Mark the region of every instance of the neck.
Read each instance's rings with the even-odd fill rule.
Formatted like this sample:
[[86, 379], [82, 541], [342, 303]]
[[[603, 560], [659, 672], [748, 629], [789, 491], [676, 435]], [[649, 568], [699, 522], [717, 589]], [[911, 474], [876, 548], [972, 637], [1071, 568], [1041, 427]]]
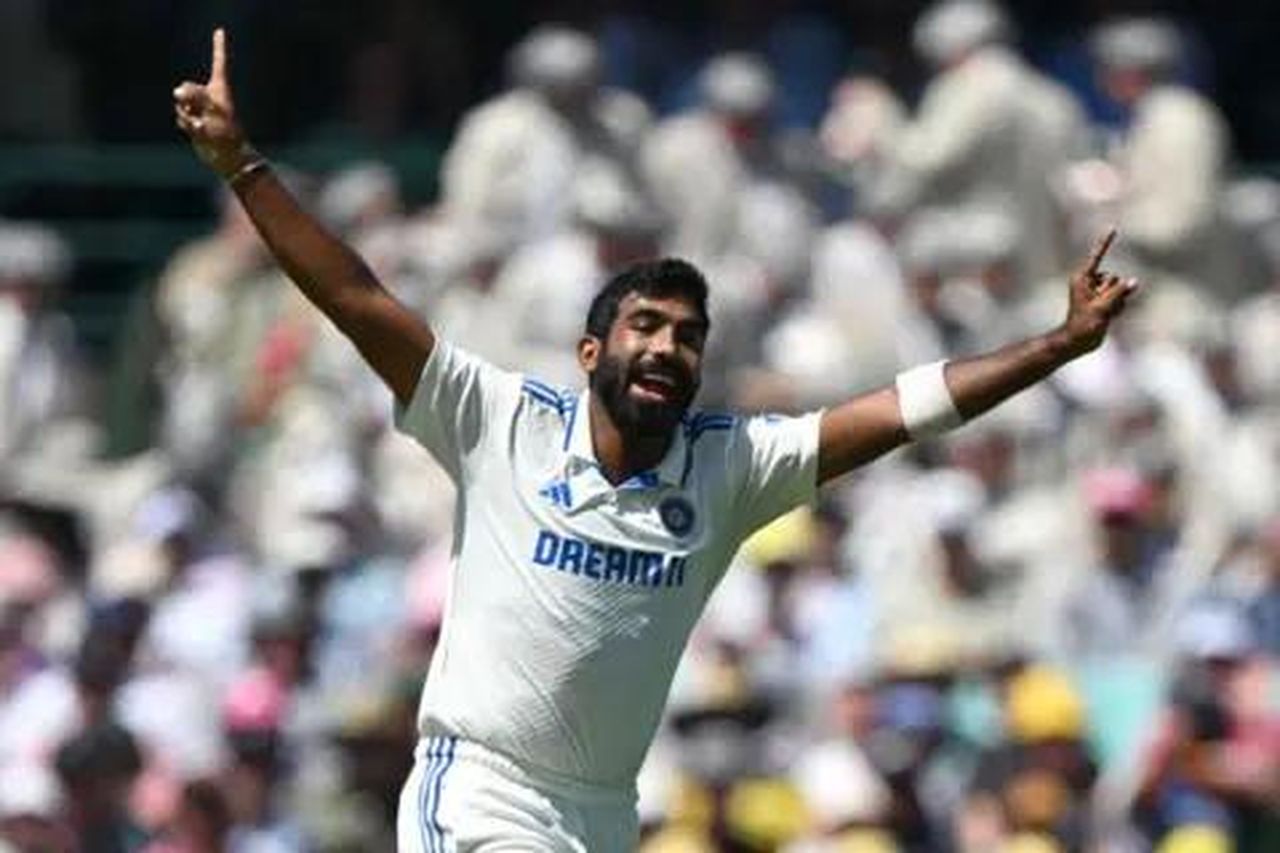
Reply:
[[616, 423], [598, 396], [592, 394], [589, 398], [589, 424], [594, 453], [604, 475], [611, 484], [617, 485], [637, 473], [651, 469], [660, 463], [670, 446], [673, 436], [673, 431], [662, 433], [646, 433], [639, 431], [626, 435]]

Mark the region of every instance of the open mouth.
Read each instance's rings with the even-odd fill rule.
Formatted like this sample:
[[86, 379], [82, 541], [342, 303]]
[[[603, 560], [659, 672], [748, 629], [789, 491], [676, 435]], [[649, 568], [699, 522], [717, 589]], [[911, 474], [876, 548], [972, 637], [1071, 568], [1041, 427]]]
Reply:
[[637, 392], [637, 396], [649, 402], [662, 403], [672, 403], [678, 401], [682, 392], [682, 383], [675, 377], [667, 373], [651, 372], [645, 372], [636, 377], [631, 383], [632, 388]]

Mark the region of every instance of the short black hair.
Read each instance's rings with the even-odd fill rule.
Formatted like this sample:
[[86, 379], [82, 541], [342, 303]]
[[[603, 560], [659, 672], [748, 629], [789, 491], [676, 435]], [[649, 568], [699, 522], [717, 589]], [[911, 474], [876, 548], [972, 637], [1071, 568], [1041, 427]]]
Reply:
[[614, 275], [594, 297], [586, 318], [586, 334], [604, 340], [618, 315], [620, 303], [632, 293], [651, 298], [679, 297], [688, 300], [697, 310], [709, 329], [710, 320], [707, 308], [707, 280], [693, 264], [679, 258], [663, 258], [633, 264]]
[[127, 729], [114, 722], [105, 722], [86, 729], [70, 737], [59, 746], [55, 754], [54, 767], [63, 784], [72, 787], [80, 783], [136, 776], [142, 770], [142, 757], [135, 738]]

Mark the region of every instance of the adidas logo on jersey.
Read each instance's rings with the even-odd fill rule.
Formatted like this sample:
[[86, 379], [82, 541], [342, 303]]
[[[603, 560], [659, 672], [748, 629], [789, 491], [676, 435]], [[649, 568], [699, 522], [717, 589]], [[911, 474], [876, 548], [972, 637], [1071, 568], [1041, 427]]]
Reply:
[[568, 509], [572, 502], [570, 489], [567, 480], [555, 479], [546, 484], [539, 491], [539, 495], [549, 500], [553, 505]]

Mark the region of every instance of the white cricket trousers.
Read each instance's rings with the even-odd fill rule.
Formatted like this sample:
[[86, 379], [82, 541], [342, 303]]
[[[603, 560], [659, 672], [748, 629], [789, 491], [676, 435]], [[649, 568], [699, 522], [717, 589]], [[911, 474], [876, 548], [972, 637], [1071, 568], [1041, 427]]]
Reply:
[[633, 853], [639, 840], [634, 793], [597, 789], [559, 780], [552, 781], [477, 743], [453, 737], [423, 737], [416, 746], [414, 764], [402, 791], [398, 808], [397, 833], [399, 853], [500, 853], [507, 850], [523, 853]]

